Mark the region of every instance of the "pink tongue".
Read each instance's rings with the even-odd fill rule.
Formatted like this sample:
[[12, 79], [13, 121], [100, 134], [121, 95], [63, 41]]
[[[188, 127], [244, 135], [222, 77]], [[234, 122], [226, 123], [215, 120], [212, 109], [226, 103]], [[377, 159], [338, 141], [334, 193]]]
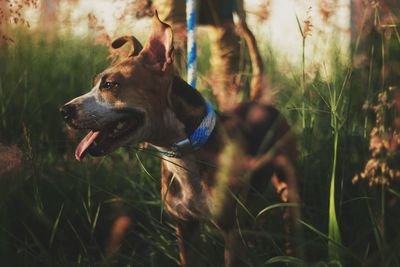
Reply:
[[100, 133], [100, 131], [90, 131], [81, 141], [76, 148], [75, 153], [75, 158], [79, 161], [80, 161], [85, 157], [86, 153], [86, 152], [89, 147]]

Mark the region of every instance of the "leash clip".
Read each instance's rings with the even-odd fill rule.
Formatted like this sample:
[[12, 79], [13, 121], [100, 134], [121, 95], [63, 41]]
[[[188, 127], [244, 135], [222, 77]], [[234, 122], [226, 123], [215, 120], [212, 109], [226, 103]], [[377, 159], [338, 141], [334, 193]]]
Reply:
[[187, 138], [183, 140], [175, 143], [175, 144], [172, 145], [171, 149], [173, 153], [174, 153], [179, 157], [185, 154], [188, 154], [193, 152], [193, 148], [189, 138]]

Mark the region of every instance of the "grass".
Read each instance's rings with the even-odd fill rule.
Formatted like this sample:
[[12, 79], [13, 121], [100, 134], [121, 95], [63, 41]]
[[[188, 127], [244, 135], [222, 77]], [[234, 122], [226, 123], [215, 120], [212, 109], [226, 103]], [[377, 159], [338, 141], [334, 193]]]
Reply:
[[[55, 35], [51, 41], [46, 35], [17, 30], [14, 44], [0, 46], [0, 68], [0, 143], [17, 145], [23, 154], [23, 163], [18, 169], [0, 176], [0, 261], [10, 266], [175, 266], [178, 261], [178, 254], [171, 220], [163, 209], [160, 194], [160, 178], [159, 159], [152, 153], [131, 147], [122, 149], [104, 158], [87, 160], [81, 164], [73, 159], [73, 148], [77, 141], [76, 133], [66, 132], [57, 108], [67, 100], [88, 90], [91, 85], [91, 77], [108, 65], [106, 47], [95, 44], [92, 37], [80, 39], [64, 35]], [[298, 170], [300, 177], [302, 219], [298, 223], [303, 228], [304, 236], [298, 239], [298, 249], [305, 251], [304, 258], [284, 256], [278, 245], [281, 236], [274, 234], [274, 216], [281, 208], [292, 205], [278, 204], [272, 197], [258, 213], [267, 214], [272, 220], [267, 231], [259, 232], [270, 241], [258, 245], [255, 254], [261, 258], [264, 266], [275, 266], [282, 263], [292, 266], [394, 266], [400, 266], [400, 236], [396, 230], [400, 217], [395, 211], [386, 211], [387, 197], [399, 201], [399, 191], [395, 186], [369, 187], [362, 183], [352, 185], [351, 178], [362, 169], [368, 157], [368, 135], [373, 123], [368, 113], [361, 110], [362, 102], [373, 100], [378, 91], [386, 89], [385, 84], [378, 88], [373, 86], [377, 81], [376, 69], [382, 68], [373, 60], [365, 74], [353, 71], [349, 62], [342, 58], [333, 45], [328, 67], [330, 75], [322, 69], [312, 78], [306, 80], [304, 63], [290, 75], [282, 74], [277, 67], [274, 50], [265, 46], [264, 55], [268, 73], [274, 88], [280, 88], [275, 101], [298, 135], [300, 155]], [[107, 253], [108, 234], [114, 219], [129, 214], [132, 224], [117, 255], [111, 258]], [[208, 255], [200, 255], [212, 266], [222, 266], [222, 242], [218, 233], [204, 225], [202, 240], [212, 247]], [[209, 63], [200, 57], [199, 66], [200, 77], [207, 74]], [[386, 44], [398, 53], [400, 44], [395, 36]], [[210, 54], [205, 42], [203, 54]], [[382, 48], [375, 47], [371, 53], [375, 53]]]

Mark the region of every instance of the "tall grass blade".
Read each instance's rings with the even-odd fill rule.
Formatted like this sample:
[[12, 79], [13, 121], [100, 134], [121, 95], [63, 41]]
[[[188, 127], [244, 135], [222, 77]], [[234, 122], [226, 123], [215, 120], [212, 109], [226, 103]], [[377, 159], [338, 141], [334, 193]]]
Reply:
[[399, 198], [400, 198], [400, 192], [397, 191], [392, 188], [387, 188], [387, 191], [392, 194]]
[[[347, 255], [351, 257], [359, 262], [361, 262], [360, 258], [349, 249], [342, 245], [341, 243], [337, 242], [329, 237], [329, 236], [325, 234], [316, 228], [300, 219], [299, 218], [298, 222], [303, 225], [310, 230], [315, 233], [319, 236], [331, 242], [331, 244], [336, 246], [338, 251], [339, 249], [341, 252], [342, 253]], [[337, 260], [332, 260], [335, 261]]]
[[38, 257], [51, 258], [48, 251], [45, 246], [35, 234], [28, 226], [24, 224], [25, 229], [27, 230], [33, 241], [39, 249], [41, 254], [42, 255], [36, 255], [36, 257]]
[[380, 253], [379, 254], [383, 257], [385, 245], [384, 247], [384, 239], [382, 229], [380, 223], [379, 218], [374, 214], [373, 209], [371, 206], [371, 203], [367, 200], [366, 199], [366, 203], [369, 215], [371, 222], [377, 248]]
[[306, 34], [302, 27], [299, 19], [297, 15], [296, 14], [296, 19], [302, 38], [302, 70], [301, 89], [302, 101], [301, 105], [302, 123], [302, 128], [305, 129], [306, 127], [306, 123], [305, 104], [305, 82], [306, 78], [305, 67], [305, 52], [306, 38]]
[[91, 234], [93, 237], [93, 234], [96, 228], [100, 212], [101, 206], [101, 204], [99, 204], [96, 210], [95, 216], [93, 220], [93, 222], [91, 226]]
[[233, 192], [228, 188], [226, 189], [228, 190], [230, 194], [235, 200], [239, 205], [239, 206], [243, 208], [243, 209], [246, 213], [247, 214], [248, 214], [250, 218], [254, 221], [256, 220], [256, 218], [246, 206], [244, 202]]
[[332, 170], [331, 180], [330, 185], [329, 208], [329, 229], [328, 233], [329, 237], [328, 244], [328, 252], [330, 260], [340, 260], [340, 253], [337, 248], [337, 247], [332, 241], [341, 244], [341, 239], [339, 226], [337, 220], [335, 202], [335, 180], [336, 172], [337, 154], [339, 133], [335, 130], [334, 141], [334, 156]]
[[294, 203], [278, 203], [270, 205], [263, 209], [256, 215], [256, 219], [263, 214], [269, 211], [277, 208], [294, 207], [300, 207], [300, 204]]
[[84, 242], [80, 236], [76, 229], [70, 221], [68, 218], [67, 222], [75, 235], [81, 245], [81, 247], [83, 250], [86, 256], [87, 254], [88, 256], [88, 252]]
[[273, 265], [279, 263], [285, 263], [289, 265], [290, 266], [304, 267], [309, 266], [306, 262], [298, 258], [290, 256], [277, 256], [272, 258], [271, 258], [265, 262], [262, 266], [266, 266]]
[[160, 181], [154, 177], [147, 169], [144, 165], [138, 154], [139, 153], [135, 153], [136, 158], [141, 168], [145, 173], [148, 177], [150, 177], [153, 181], [158, 182]]
[[296, 18], [297, 25], [299, 29], [300, 33], [303, 39], [305, 37], [301, 24], [301, 23], [298, 16], [296, 14], [295, 18]]
[[53, 243], [54, 239], [55, 236], [59, 225], [62, 213], [64, 206], [64, 202], [61, 207], [57, 217], [52, 228], [51, 234], [49, 242], [49, 247], [51, 247]]
[[89, 223], [91, 223], [92, 220], [90, 212], [84, 200], [85, 199], [81, 199], [83, 207], [84, 207], [86, 217]]

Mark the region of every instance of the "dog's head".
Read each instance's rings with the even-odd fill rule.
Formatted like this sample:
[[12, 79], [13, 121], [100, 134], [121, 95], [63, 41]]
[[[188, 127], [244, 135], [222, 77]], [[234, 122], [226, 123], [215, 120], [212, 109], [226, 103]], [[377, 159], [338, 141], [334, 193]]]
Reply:
[[129, 41], [133, 47], [127, 58], [98, 74], [94, 80], [93, 87], [89, 92], [72, 100], [59, 109], [64, 120], [73, 128], [90, 130], [76, 148], [75, 156], [79, 161], [88, 153], [94, 156], [101, 156], [109, 153], [121, 146], [132, 142], [136, 143], [145, 141], [149, 136], [154, 125], [167, 104], [168, 92], [173, 76], [172, 64], [173, 56], [173, 40], [171, 27], [160, 20], [156, 11], [152, 23], [152, 30], [149, 38], [144, 48], [135, 37], [131, 36], [120, 37], [112, 43], [112, 48], [118, 48]]

